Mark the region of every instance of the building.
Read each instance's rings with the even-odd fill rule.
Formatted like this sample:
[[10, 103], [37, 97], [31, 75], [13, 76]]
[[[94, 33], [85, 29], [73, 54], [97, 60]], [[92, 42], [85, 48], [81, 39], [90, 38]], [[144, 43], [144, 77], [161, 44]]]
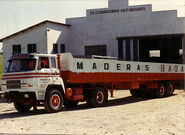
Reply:
[[86, 17], [72, 18], [66, 19], [66, 24], [50, 21], [44, 21], [40, 23], [6, 37], [0, 40], [3, 44], [4, 62], [5, 66], [6, 61], [10, 55], [18, 53], [57, 53], [70, 52], [74, 55], [100, 55], [116, 57], [120, 59], [135, 61], [161, 62], [174, 63], [185, 63], [185, 55], [184, 51], [185, 45], [185, 17], [177, 17], [177, 10], [159, 11], [152, 12], [152, 5], [148, 5], [128, 6], [128, 0], [109, 0], [108, 8], [96, 9], [91, 9], [86, 11]]

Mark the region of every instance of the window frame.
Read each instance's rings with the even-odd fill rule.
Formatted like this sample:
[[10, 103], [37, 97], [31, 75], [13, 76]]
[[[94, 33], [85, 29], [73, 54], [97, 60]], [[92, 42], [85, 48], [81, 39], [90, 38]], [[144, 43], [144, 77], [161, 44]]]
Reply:
[[53, 54], [57, 54], [58, 52], [58, 44], [56, 43], [53, 44], [53, 48], [52, 52]]
[[[32, 44], [27, 44], [27, 53], [36, 53], [37, 52], [37, 46], [36, 46], [36, 43], [32, 43]], [[29, 46], [31, 46], [31, 51], [29, 51]], [[33, 46], [35, 46], [33, 47]], [[34, 49], [33, 48], [34, 48]]]
[[65, 46], [65, 44], [60, 44], [60, 53], [65, 53], [66, 49]]
[[[21, 44], [12, 45], [12, 53], [14, 55], [14, 54], [20, 54], [21, 53]], [[14, 50], [16, 50], [15, 52]], [[16, 49], [15, 48], [16, 48]]]
[[[50, 69], [51, 66], [49, 57], [46, 57], [42, 56], [40, 57], [39, 57], [38, 61], [37, 70], [46, 69]], [[47, 67], [42, 68], [41, 65], [42, 62], [44, 60], [40, 58], [47, 58], [48, 62], [46, 63], [48, 63], [48, 67]], [[45, 65], [46, 65], [46, 64], [45, 63]]]
[[107, 46], [105, 45], [87, 45], [89, 46], [85, 46], [84, 50], [85, 48], [85, 55], [96, 55], [103, 56], [107, 56]]

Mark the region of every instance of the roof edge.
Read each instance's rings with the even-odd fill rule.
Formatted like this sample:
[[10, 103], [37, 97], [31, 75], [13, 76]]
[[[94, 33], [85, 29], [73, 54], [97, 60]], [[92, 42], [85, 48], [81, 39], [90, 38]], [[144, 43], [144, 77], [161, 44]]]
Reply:
[[18, 34], [26, 31], [33, 28], [34, 27], [38, 26], [42, 24], [50, 22], [48, 23], [52, 23], [65, 26], [70, 27], [71, 25], [58, 22], [47, 20], [46, 20], [41, 22], [31, 26], [22, 30], [7, 36], [1, 39], [0, 38], [0, 42], [3, 42], [3, 40], [9, 38]]
[[136, 36], [138, 35], [134, 36], [123, 36], [115, 38], [118, 40], [121, 39], [136, 38], [147, 38], [160, 36], [161, 37], [175, 36], [185, 36], [185, 33], [175, 33], [173, 34], [161, 34], [155, 35], [157, 34], [151, 35], [140, 35]]

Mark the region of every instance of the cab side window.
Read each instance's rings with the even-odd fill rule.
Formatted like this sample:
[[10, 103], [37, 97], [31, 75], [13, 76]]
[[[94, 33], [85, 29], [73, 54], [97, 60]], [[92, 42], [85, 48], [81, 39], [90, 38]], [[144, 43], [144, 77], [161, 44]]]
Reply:
[[43, 68], [49, 68], [49, 58], [47, 57], [40, 57], [38, 63], [38, 68], [39, 70]]
[[52, 68], [56, 68], [56, 61], [55, 57], [51, 57], [51, 64]]

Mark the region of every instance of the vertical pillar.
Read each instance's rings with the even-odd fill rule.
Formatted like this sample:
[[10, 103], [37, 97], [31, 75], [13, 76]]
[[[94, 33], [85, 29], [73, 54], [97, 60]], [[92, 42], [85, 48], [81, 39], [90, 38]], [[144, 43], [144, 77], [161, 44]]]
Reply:
[[133, 46], [134, 42], [133, 44], [133, 39], [130, 39], [130, 60], [133, 61], [134, 61], [134, 44]]
[[134, 48], [133, 53], [134, 61], [139, 61], [139, 54], [138, 56], [139, 52], [139, 47], [138, 43], [139, 45], [138, 39], [134, 39], [133, 42], [133, 50]]
[[126, 60], [130, 61], [130, 39], [126, 39]]
[[138, 62], [140, 59], [140, 48], [139, 39], [137, 39], [137, 44], [138, 52], [137, 56], [138, 54]]
[[182, 63], [185, 64], [185, 34], [182, 38], [182, 48], [183, 52], [182, 57]]
[[118, 39], [118, 58], [123, 59], [123, 40], [122, 39]]
[[123, 40], [123, 59], [126, 60], [126, 40]]

